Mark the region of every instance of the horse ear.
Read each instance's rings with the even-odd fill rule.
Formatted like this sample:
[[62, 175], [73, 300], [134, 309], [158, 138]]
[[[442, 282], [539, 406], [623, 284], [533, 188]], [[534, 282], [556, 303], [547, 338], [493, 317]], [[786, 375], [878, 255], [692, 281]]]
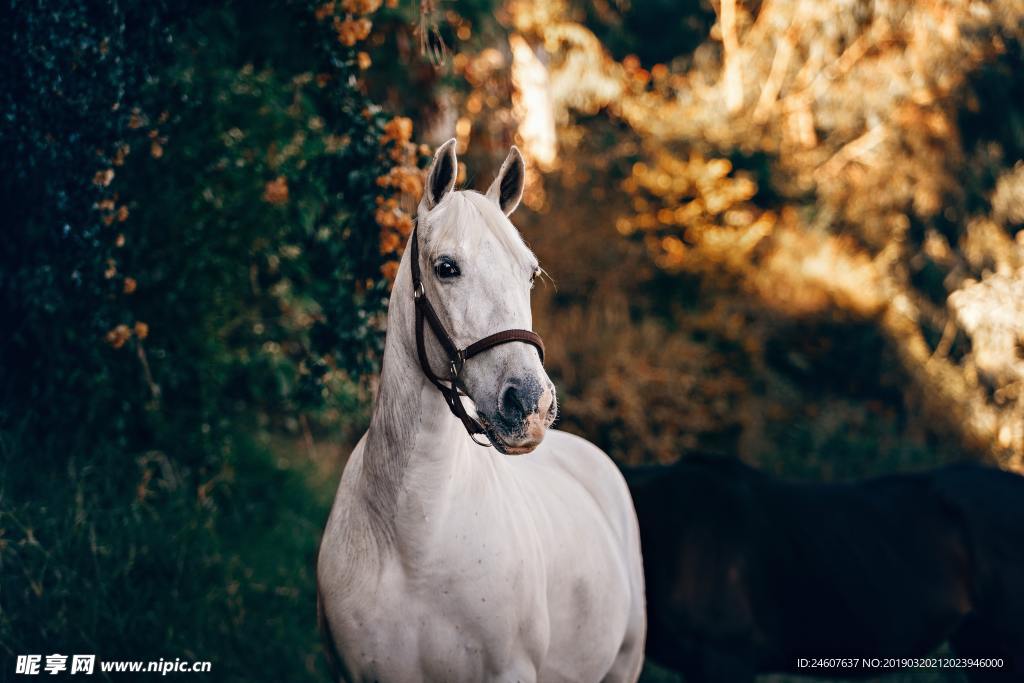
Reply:
[[518, 148], [513, 145], [497, 176], [487, 192], [487, 196], [497, 203], [503, 212], [507, 215], [511, 215], [521, 201], [524, 189], [525, 179], [525, 162]]
[[437, 206], [446, 195], [453, 190], [457, 176], [456, 138], [452, 138], [439, 147], [435, 153], [428, 174], [423, 199], [428, 210]]

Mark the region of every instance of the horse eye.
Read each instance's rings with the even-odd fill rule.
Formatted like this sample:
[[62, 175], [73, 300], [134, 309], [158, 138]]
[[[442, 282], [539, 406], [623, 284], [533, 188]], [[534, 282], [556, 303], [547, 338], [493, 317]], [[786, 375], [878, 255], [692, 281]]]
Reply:
[[461, 273], [458, 266], [455, 262], [448, 260], [443, 260], [435, 265], [435, 272], [438, 277], [442, 279], [450, 279], [459, 276]]
[[530, 277], [530, 283], [531, 289], [534, 287], [536, 280], [539, 275], [540, 272], [539, 269], [534, 271], [533, 272]]

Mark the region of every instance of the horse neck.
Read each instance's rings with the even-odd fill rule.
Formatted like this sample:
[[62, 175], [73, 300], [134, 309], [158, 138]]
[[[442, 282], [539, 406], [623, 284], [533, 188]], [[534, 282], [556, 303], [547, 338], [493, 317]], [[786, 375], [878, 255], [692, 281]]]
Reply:
[[415, 497], [414, 507], [424, 520], [432, 516], [426, 506], [445, 505], [444, 487], [452, 482], [451, 472], [459, 462], [470, 461], [469, 449], [474, 447], [461, 422], [452, 415], [440, 393], [428, 380], [420, 367], [415, 349], [415, 316], [407, 252], [393, 290], [379, 389], [365, 443], [363, 457], [363, 477], [364, 499], [380, 532], [393, 541], [402, 524], [401, 516], [408, 498]]

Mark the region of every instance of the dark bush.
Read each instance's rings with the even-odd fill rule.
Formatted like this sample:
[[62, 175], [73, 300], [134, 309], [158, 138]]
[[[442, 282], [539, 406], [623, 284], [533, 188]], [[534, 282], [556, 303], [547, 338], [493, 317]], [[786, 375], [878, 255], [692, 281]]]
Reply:
[[383, 267], [400, 245], [384, 245], [377, 212], [395, 190], [377, 180], [415, 155], [405, 126], [397, 126], [362, 92], [357, 41], [338, 40], [346, 24], [305, 2], [191, 4], [186, 12], [161, 3], [13, 3], [3, 11], [2, 198], [8, 216], [0, 245], [0, 369], [0, 650], [5, 673], [14, 653], [93, 652], [100, 657], [213, 659], [218, 679], [292, 679], [317, 672], [311, 565], [329, 496], [270, 458], [261, 425], [349, 428], [364, 419], [364, 379], [379, 363], [388, 281]]

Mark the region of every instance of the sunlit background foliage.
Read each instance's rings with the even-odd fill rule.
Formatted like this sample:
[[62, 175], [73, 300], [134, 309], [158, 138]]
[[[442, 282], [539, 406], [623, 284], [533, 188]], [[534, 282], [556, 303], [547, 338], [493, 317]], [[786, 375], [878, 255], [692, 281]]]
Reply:
[[513, 142], [529, 162], [527, 196], [515, 219], [551, 277], [535, 293], [535, 327], [544, 337], [561, 401], [561, 427], [585, 435], [622, 463], [669, 462], [692, 449], [725, 452], [786, 476], [832, 479], [923, 467], [968, 457], [1024, 470], [1024, 7], [1014, 0], [967, 1], [517, 0], [218, 3], [11, 3], [2, 13], [2, 186], [6, 220], [0, 247], [0, 667], [24, 652], [96, 652], [100, 657], [212, 659], [217, 680], [325, 680], [312, 611], [315, 546], [346, 453], [366, 425], [382, 348], [387, 300], [432, 146], [456, 136], [463, 186], [484, 189]]
[[[1024, 466], [1024, 419], [1020, 301], [1024, 244], [1021, 221], [1024, 92], [1020, 83], [1022, 20], [1019, 2], [815, 3], [701, 3], [669, 33], [681, 37], [707, 31], [677, 53], [646, 40], [626, 41], [631, 26], [650, 24], [658, 3], [576, 5], [522, 0], [513, 6], [512, 53], [523, 38], [534, 48], [520, 62], [522, 70], [539, 72], [522, 105], [547, 132], [523, 141], [560, 160], [559, 180], [584, 189], [598, 205], [621, 205], [613, 229], [626, 240], [642, 244], [657, 272], [635, 278], [676, 296], [639, 298], [659, 309], [669, 337], [698, 341], [687, 370], [658, 360], [653, 374], [679, 388], [690, 379], [698, 394], [684, 397], [659, 419], [640, 391], [630, 437], [679, 428], [678, 415], [712, 409], [705, 424], [684, 430], [686, 440], [726, 437], [726, 448], [766, 465], [859, 474], [873, 457], [883, 469], [912, 458], [927, 462], [970, 454], [1017, 468]], [[676, 458], [679, 439], [624, 447], [631, 459]], [[716, 388], [703, 377], [709, 365], [741, 385]], [[807, 432], [793, 462], [779, 460], [798, 433]], [[652, 318], [644, 311], [631, 314], [624, 327]], [[599, 363], [595, 372], [614, 371], [615, 363]], [[861, 439], [864, 453], [843, 453]], [[558, 199], [550, 198], [548, 212], [559, 212]], [[567, 392], [583, 401], [593, 392]]]

